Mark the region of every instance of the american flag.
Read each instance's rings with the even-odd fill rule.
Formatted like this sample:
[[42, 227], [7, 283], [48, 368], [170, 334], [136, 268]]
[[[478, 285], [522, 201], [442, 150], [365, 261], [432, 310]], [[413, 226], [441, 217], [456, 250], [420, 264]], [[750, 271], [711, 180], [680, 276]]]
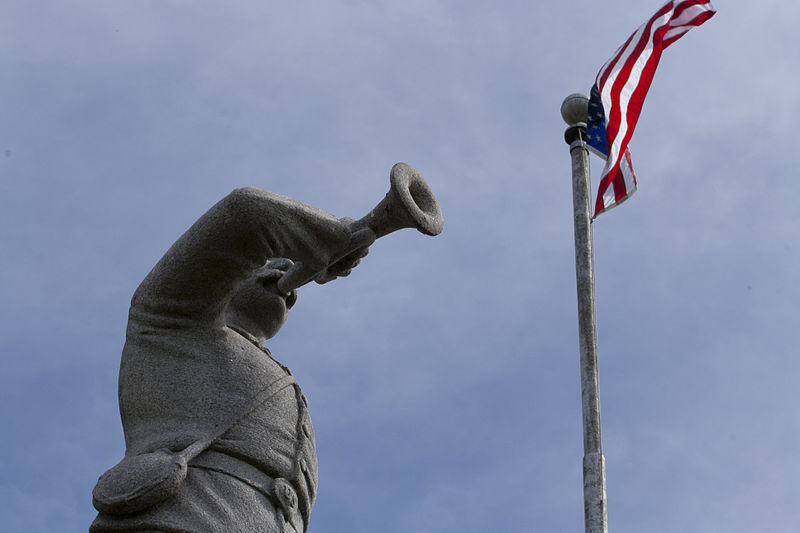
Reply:
[[619, 204], [635, 192], [637, 185], [631, 162], [628, 146], [661, 55], [662, 51], [694, 27], [702, 24], [717, 12], [709, 0], [670, 0], [655, 15], [635, 31], [600, 70], [591, 92], [587, 125], [587, 145], [607, 161], [599, 184], [594, 217]]

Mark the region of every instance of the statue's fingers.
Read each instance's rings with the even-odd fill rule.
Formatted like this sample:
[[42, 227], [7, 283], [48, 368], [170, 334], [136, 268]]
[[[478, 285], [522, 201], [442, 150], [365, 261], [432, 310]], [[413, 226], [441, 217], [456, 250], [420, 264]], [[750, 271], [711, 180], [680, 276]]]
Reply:
[[326, 272], [317, 275], [314, 279], [315, 282], [319, 284], [324, 284], [334, 280], [337, 276], [331, 274], [326, 271]]
[[315, 269], [307, 266], [302, 262], [295, 262], [278, 281], [277, 284], [279, 291], [286, 294], [312, 280], [317, 273]]
[[331, 274], [341, 276], [341, 272], [345, 270], [351, 270], [357, 266], [361, 262], [361, 258], [357, 253], [353, 253], [339, 260], [328, 268], [328, 270]]
[[350, 261], [344, 265], [343, 266], [348, 272], [350, 271], [360, 264], [360, 259], [356, 259], [352, 261]]
[[279, 258], [273, 258], [268, 261], [266, 265], [267, 268], [281, 270], [285, 271], [292, 267], [294, 263], [291, 259], [281, 257]]
[[375, 233], [368, 227], [356, 231], [352, 234], [348, 249], [352, 251], [370, 246], [376, 239]]

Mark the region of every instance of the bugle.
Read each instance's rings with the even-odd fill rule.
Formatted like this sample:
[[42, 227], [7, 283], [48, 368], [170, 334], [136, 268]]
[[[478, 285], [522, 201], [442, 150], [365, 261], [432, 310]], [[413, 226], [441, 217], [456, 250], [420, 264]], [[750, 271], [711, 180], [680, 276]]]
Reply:
[[[366, 215], [360, 219], [351, 223], [350, 229], [355, 236], [369, 228], [376, 239], [403, 228], [415, 228], [423, 234], [434, 236], [440, 234], [443, 228], [443, 215], [439, 204], [431, 188], [421, 175], [412, 167], [406, 163], [398, 162], [392, 168], [390, 174], [390, 188], [383, 199]], [[300, 263], [296, 263], [278, 282], [279, 289], [286, 292], [303, 285], [314, 279], [321, 284], [337, 277], [328, 275], [328, 269], [359, 248], [371, 243], [357, 244], [332, 260], [327, 269], [309, 276]]]

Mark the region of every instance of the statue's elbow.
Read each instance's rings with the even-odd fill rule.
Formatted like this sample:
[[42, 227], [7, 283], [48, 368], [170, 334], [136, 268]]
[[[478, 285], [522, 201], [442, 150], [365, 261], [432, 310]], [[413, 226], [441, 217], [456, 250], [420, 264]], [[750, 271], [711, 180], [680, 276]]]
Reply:
[[248, 186], [249, 187], [244, 187], [236, 188], [223, 199], [223, 202], [236, 205], [245, 202], [249, 202], [258, 197], [263, 193], [260, 189]]
[[242, 187], [235, 189], [219, 202], [219, 206], [226, 216], [235, 219], [244, 214], [250, 214], [257, 206], [263, 202], [264, 191], [254, 187]]

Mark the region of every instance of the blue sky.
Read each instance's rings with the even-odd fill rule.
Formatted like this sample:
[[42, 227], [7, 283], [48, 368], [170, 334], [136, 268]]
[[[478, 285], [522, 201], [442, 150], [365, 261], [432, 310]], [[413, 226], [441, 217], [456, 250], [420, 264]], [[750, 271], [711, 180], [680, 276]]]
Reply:
[[[115, 394], [128, 302], [137, 285], [174, 240], [211, 205], [234, 188], [250, 184], [296, 198], [340, 216], [361, 217], [386, 193], [390, 166], [405, 160], [425, 175], [444, 209], [445, 231], [433, 239], [408, 230], [381, 239], [350, 278], [304, 289], [286, 327], [269, 346], [294, 372], [309, 397], [319, 448], [320, 491], [310, 531], [385, 532], [582, 531], [580, 395], [569, 153], [558, 108], [568, 93], [589, 91], [595, 73], [625, 38], [660, 6], [661, 0], [613, 2], [348, 1], [244, 2], [118, 1], [28, 2], [4, 1], [0, 25], [0, 281], [0, 423], [0, 520], [6, 531], [86, 531], [94, 515], [89, 494], [98, 476], [125, 452]], [[800, 360], [797, 347], [800, 249], [795, 138], [797, 116], [796, 3], [765, 0], [755, 3], [717, 1], [718, 15], [665, 51], [631, 145], [640, 190], [626, 204], [600, 217], [594, 225], [602, 409], [610, 526], [614, 532], [794, 532], [800, 522], [796, 480], [800, 477]], [[592, 157], [595, 179], [602, 162]]]

